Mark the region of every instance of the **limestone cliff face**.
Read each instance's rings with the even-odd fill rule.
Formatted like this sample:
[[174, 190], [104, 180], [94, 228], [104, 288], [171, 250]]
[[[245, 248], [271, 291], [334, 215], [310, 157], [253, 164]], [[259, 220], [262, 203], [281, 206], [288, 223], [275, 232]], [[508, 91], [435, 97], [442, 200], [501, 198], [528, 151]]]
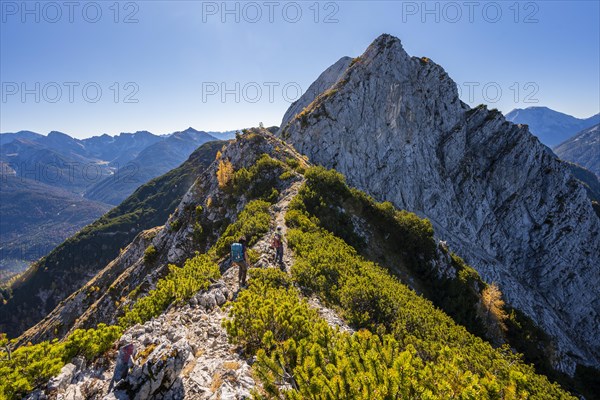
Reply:
[[403, 49], [399, 39], [383, 34], [358, 58], [353, 61], [331, 86], [316, 96], [311, 92], [299, 104], [310, 102], [301, 112], [295, 104], [286, 115], [279, 134], [313, 162], [334, 168], [346, 175], [348, 183], [366, 191], [377, 199], [391, 201], [397, 206], [430, 218], [438, 235], [480, 272], [486, 280], [498, 282], [509, 303], [525, 312], [556, 341], [557, 352], [554, 358], [554, 367], [572, 374], [577, 363], [600, 367], [600, 220], [595, 214], [583, 188], [569, 173], [563, 164], [523, 126], [510, 123], [498, 112], [481, 107], [471, 109], [459, 100], [456, 85], [440, 66], [425, 58], [410, 57]]
[[338, 80], [352, 62], [352, 58], [348, 57], [341, 57], [338, 61], [328, 68], [313, 82], [302, 96], [290, 106], [284, 115], [281, 125], [281, 127], [285, 126], [295, 115], [299, 113], [307, 106], [321, 93], [327, 89]]

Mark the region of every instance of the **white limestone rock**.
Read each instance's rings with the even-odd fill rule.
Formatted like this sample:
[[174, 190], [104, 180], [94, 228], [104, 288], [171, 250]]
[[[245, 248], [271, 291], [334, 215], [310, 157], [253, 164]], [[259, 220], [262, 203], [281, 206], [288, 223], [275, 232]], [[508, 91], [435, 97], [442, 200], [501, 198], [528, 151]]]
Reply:
[[[509, 303], [523, 311], [552, 337], [557, 347], [556, 368], [573, 375], [576, 363], [600, 367], [600, 221], [594, 212], [584, 190], [552, 152], [531, 135], [526, 127], [510, 123], [498, 112], [481, 107], [471, 109], [459, 100], [456, 85], [441, 67], [428, 59], [408, 56], [397, 38], [382, 34], [339, 78], [336, 83], [319, 95], [301, 114], [284, 121], [279, 134], [315, 163], [336, 169], [346, 176], [349, 184], [364, 190], [378, 200], [388, 200], [396, 205], [430, 219], [438, 237], [445, 241], [489, 282], [497, 282]], [[316, 97], [311, 92], [305, 102]]]

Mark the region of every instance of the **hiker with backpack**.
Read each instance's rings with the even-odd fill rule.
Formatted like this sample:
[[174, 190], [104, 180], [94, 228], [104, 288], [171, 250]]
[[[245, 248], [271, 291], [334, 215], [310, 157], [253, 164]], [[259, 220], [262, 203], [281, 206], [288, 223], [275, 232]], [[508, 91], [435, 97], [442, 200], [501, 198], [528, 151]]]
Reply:
[[246, 286], [247, 273], [249, 262], [248, 263], [247, 247], [247, 243], [246, 239], [243, 235], [237, 243], [233, 243], [231, 246], [231, 253], [230, 257], [232, 262], [237, 265], [239, 269], [238, 273], [238, 277], [239, 287]]
[[133, 361], [132, 357], [134, 350], [134, 344], [130, 343], [125, 343], [119, 350], [117, 358], [114, 372], [113, 377], [110, 383], [109, 388], [110, 393], [115, 385], [119, 388], [119, 383], [125, 379], [129, 373], [129, 369], [133, 366]]
[[275, 261], [279, 266], [281, 270], [285, 272], [285, 266], [283, 262], [283, 237], [281, 232], [282, 230], [281, 226], [278, 226], [272, 240], [271, 247], [276, 250]]

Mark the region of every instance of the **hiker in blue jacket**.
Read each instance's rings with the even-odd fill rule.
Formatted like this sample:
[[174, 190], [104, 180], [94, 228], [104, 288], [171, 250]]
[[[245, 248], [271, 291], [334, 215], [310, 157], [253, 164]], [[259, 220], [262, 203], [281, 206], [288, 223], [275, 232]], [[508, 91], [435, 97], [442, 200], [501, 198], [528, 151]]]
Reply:
[[248, 263], [247, 246], [247, 242], [246, 237], [242, 236], [237, 243], [234, 243], [231, 248], [231, 261], [238, 266], [238, 279], [240, 287], [246, 286], [247, 273], [249, 262]]

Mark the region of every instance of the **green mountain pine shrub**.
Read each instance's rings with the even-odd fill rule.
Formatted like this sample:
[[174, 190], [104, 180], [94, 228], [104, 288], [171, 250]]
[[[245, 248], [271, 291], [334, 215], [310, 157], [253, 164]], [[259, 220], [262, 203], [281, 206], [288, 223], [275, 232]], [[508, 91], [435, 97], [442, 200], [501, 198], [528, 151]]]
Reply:
[[220, 278], [219, 268], [208, 255], [198, 255], [187, 260], [181, 268], [171, 265], [169, 274], [157, 282], [157, 287], [141, 298], [121, 317], [119, 326], [108, 326], [100, 323], [95, 329], [76, 330], [62, 342], [54, 341], [45, 341], [38, 344], [22, 346], [11, 352], [5, 345], [7, 340], [4, 335], [0, 340], [0, 374], [3, 378], [0, 382], [0, 399], [14, 399], [20, 397], [59, 373], [63, 365], [76, 356], [83, 356], [88, 360], [92, 360], [110, 349], [126, 328], [137, 323], [142, 323], [160, 314], [174, 301], [182, 301], [188, 299], [199, 290], [206, 289], [212, 280]]
[[[123, 334], [122, 327], [99, 324], [97, 328], [85, 330], [81, 329], [75, 330], [63, 343], [55, 340], [51, 342], [45, 341], [38, 344], [22, 346], [11, 352], [4, 348], [0, 352], [0, 399], [12, 399], [19, 398], [59, 373], [64, 364], [68, 362], [75, 356], [83, 356], [89, 361], [110, 349], [115, 341]], [[0, 338], [0, 346], [5, 339]]]
[[[223, 322], [233, 343], [239, 344], [248, 355], [256, 355], [255, 371], [263, 386], [261, 392], [254, 393], [258, 398], [303, 399], [387, 399], [409, 398], [432, 399], [451, 398], [478, 399], [571, 398], [556, 385], [550, 384], [546, 378], [535, 374], [532, 368], [524, 364], [507, 349], [495, 349], [458, 326], [429, 302], [419, 297], [389, 276], [387, 283], [406, 303], [399, 313], [409, 315], [395, 318], [391, 334], [381, 332], [376, 334], [364, 329], [351, 335], [331, 328], [301, 297], [299, 291], [291, 286], [287, 275], [275, 269], [267, 270], [252, 270], [249, 288], [242, 292], [230, 310], [229, 319]], [[348, 246], [327, 232], [322, 232], [320, 241], [334, 241], [340, 246]], [[359, 300], [360, 308], [368, 313], [376, 313], [379, 306], [370, 307]], [[295, 254], [308, 255], [308, 246]], [[426, 327], [422, 328], [417, 324], [424, 322]], [[362, 274], [354, 270], [353, 275]], [[386, 280], [385, 275], [377, 279]], [[341, 249], [340, 254], [348, 250]]]
[[249, 169], [243, 168], [236, 170], [233, 176], [230, 187], [230, 191], [234, 194], [236, 198], [243, 194], [250, 199], [263, 199], [272, 202], [276, 201], [278, 194], [273, 192], [279, 186], [280, 178], [285, 172], [291, 173], [290, 168], [282, 162], [273, 158], [264, 153]]
[[248, 203], [239, 215], [236, 221], [228, 226], [209, 252], [212, 255], [217, 259], [225, 256], [228, 254], [231, 244], [237, 241], [243, 234], [246, 238], [250, 247], [261, 237], [268, 232], [271, 218], [269, 212], [270, 203], [263, 200], [255, 200]]
[[[524, 353], [528, 362], [534, 362], [546, 373], [567, 384], [568, 378], [554, 374], [548, 356], [552, 351], [553, 345], [550, 339], [524, 314], [505, 306], [505, 313], [510, 316], [505, 322], [506, 330], [501, 332], [497, 329], [499, 325], [489, 326], [489, 319], [478, 318], [484, 290], [489, 287], [474, 269], [457, 256], [435, 242], [431, 223], [409, 212], [395, 209], [390, 202], [378, 203], [364, 192], [347, 186], [343, 174], [320, 167], [311, 167], [304, 173], [307, 181], [291, 204], [286, 216], [288, 225], [310, 231], [322, 227], [352, 246], [362, 256], [378, 263], [400, 278], [398, 268], [405, 269], [413, 282], [422, 283], [419, 287], [423, 295], [453, 318], [455, 322], [466, 327], [470, 332], [499, 344], [507, 341], [519, 351]], [[434, 261], [440, 254], [448, 260], [455, 272], [455, 276], [440, 276], [434, 266]], [[370, 237], [369, 244], [359, 235], [352, 219], [357, 217], [366, 222]]]
[[139, 323], [141, 324], [150, 319], [159, 315], [174, 301], [183, 301], [188, 299], [194, 294], [200, 290], [206, 289], [212, 281], [220, 277], [219, 267], [208, 255], [196, 253], [196, 256], [187, 260], [182, 268], [173, 265], [169, 265], [170, 272], [166, 277], [161, 279], [157, 282], [156, 289], [152, 290], [144, 297], [138, 299], [125, 313], [119, 320], [119, 324], [125, 328]]

